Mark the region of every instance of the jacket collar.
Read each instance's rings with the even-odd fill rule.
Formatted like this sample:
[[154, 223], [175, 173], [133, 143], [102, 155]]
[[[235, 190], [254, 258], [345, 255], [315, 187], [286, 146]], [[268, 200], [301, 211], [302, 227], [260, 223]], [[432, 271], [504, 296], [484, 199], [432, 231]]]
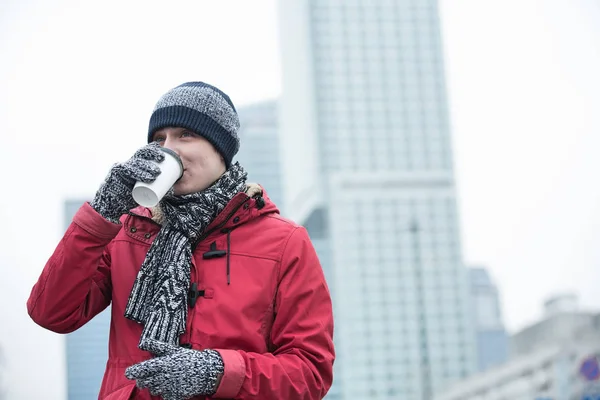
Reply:
[[[271, 201], [263, 187], [255, 183], [248, 183], [245, 192], [240, 192], [228, 203], [211, 224], [207, 227], [206, 231], [208, 234], [206, 238], [221, 234], [224, 231], [231, 230], [259, 216], [270, 213], [279, 213], [277, 206]], [[130, 211], [132, 214], [151, 219], [158, 224], [162, 224], [163, 220], [161, 211], [159, 207], [148, 208], [140, 206]]]

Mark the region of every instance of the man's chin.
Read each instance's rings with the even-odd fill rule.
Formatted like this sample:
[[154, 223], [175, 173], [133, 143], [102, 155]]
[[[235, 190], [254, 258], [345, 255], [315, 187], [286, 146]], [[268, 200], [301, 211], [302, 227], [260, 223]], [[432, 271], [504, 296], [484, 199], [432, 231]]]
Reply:
[[185, 194], [185, 187], [183, 186], [179, 183], [178, 183], [173, 186], [173, 193], [175, 196], [179, 196], [187, 194], [186, 192]]
[[173, 188], [173, 194], [176, 196], [182, 196], [190, 194], [197, 192], [193, 190], [192, 189], [191, 191], [189, 187], [179, 185], [175, 185]]
[[206, 187], [200, 187], [197, 185], [192, 184], [188, 185], [187, 182], [177, 182], [173, 187], [173, 192], [175, 196], [181, 196], [196, 193], [206, 189]]

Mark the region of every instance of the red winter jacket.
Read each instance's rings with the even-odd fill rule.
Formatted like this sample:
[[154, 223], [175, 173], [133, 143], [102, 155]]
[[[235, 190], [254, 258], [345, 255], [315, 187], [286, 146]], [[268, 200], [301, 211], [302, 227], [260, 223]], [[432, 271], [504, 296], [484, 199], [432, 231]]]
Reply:
[[[219, 351], [224, 361], [225, 371], [214, 398], [257, 399], [322, 399], [331, 386], [334, 357], [332, 308], [330, 296], [319, 261], [305, 229], [281, 217], [275, 205], [266, 196], [254, 198], [240, 192], [225, 208], [207, 230], [207, 236], [194, 251], [191, 273], [192, 288], [197, 286], [199, 293], [193, 307], [188, 305], [187, 331], [180, 337], [180, 343], [199, 349], [211, 348]], [[152, 357], [149, 353], [137, 348], [143, 326], [123, 317], [130, 291], [147, 252], [161, 226], [152, 219], [151, 210], [139, 207], [121, 219], [122, 226], [107, 222], [87, 202], [79, 210], [34, 287], [27, 304], [30, 316], [38, 325], [58, 333], [69, 333], [79, 328], [112, 303], [108, 361], [98, 399], [120, 400], [153, 398], [146, 389], [140, 390], [124, 374], [126, 367]], [[212, 249], [225, 252], [209, 253]]]

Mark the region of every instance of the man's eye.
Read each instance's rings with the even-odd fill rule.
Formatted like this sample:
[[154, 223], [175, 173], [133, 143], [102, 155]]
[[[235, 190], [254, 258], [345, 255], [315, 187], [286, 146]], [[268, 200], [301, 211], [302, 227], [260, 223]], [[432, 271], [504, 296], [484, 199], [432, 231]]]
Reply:
[[156, 137], [154, 140], [154, 142], [159, 142], [159, 143], [164, 141], [165, 139], [162, 137]]
[[187, 131], [183, 131], [181, 135], [183, 137], [190, 137], [194, 135], [192, 132]]

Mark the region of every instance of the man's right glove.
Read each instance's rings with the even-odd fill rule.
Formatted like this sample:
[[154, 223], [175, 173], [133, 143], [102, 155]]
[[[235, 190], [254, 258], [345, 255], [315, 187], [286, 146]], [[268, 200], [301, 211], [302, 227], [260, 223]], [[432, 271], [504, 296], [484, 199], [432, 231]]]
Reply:
[[137, 206], [132, 196], [132, 191], [136, 181], [141, 181], [145, 183], [152, 183], [158, 176], [161, 170], [151, 161], [162, 162], [165, 157], [164, 153], [158, 143], [153, 142], [136, 151], [134, 155], [126, 162], [113, 165], [109, 173], [98, 190], [93, 200], [90, 204], [94, 209], [108, 221], [119, 224], [119, 220], [121, 216]]

